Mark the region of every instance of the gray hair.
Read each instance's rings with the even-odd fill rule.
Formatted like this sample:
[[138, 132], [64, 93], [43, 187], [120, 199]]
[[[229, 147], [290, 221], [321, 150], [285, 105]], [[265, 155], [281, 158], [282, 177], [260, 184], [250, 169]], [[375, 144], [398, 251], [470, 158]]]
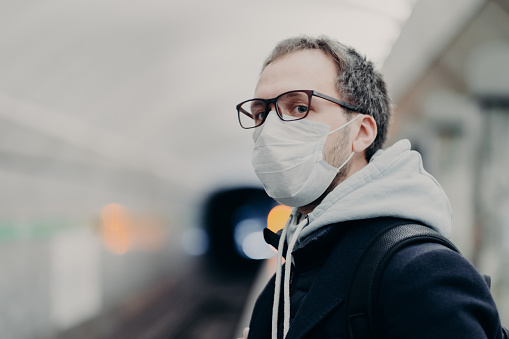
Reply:
[[[278, 43], [263, 65], [262, 71], [271, 63], [286, 55], [297, 51], [311, 49], [320, 50], [333, 59], [337, 66], [337, 80], [336, 84], [342, 99], [361, 108], [373, 117], [376, 122], [378, 132], [374, 141], [366, 150], [365, 156], [368, 161], [375, 152], [382, 147], [386, 139], [391, 113], [391, 106], [385, 83], [380, 73], [375, 70], [373, 63], [362, 56], [352, 48], [344, 45], [337, 41], [326, 36], [321, 36], [316, 38], [305, 36], [299, 36], [283, 40]], [[350, 117], [354, 112], [344, 109]]]

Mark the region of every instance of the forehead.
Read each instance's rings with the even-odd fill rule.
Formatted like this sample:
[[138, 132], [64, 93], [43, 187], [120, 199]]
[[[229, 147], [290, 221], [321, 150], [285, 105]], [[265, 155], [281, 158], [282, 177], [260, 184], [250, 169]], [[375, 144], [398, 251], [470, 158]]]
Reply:
[[255, 89], [255, 97], [260, 98], [271, 98], [288, 91], [303, 89], [311, 89], [331, 95], [337, 94], [336, 84], [337, 72], [337, 67], [333, 59], [321, 51], [317, 50], [301, 50], [286, 55], [268, 65], [262, 73]]

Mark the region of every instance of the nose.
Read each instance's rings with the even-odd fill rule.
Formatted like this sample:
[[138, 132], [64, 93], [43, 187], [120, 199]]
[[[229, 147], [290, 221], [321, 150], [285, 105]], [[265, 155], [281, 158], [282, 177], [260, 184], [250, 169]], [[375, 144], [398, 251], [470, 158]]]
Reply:
[[275, 115], [278, 117], [278, 118], [282, 120], [281, 116], [280, 115], [276, 110], [274, 107], [273, 109], [269, 109], [267, 113], [266, 119], [265, 119], [266, 121], [270, 114]]
[[276, 112], [276, 108], [275, 103], [268, 103], [267, 108], [267, 112], [271, 112], [272, 111]]
[[267, 120], [269, 120], [269, 117], [272, 116], [276, 115], [279, 119], [281, 119], [274, 109], [270, 109], [268, 108], [265, 114], [263, 121], [257, 128], [263, 127], [263, 126], [267, 125]]

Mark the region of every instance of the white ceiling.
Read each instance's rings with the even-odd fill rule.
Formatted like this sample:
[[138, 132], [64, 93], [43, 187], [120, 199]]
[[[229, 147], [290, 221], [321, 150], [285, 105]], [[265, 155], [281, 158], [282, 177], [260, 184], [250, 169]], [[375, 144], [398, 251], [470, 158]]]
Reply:
[[278, 40], [298, 34], [318, 35], [327, 34], [360, 50], [382, 67], [414, 5], [414, 0], [391, 0], [249, 1], [227, 0], [214, 1], [122, 0], [113, 1], [97, 0], [2, 0], [0, 4], [0, 136], [0, 154], [42, 159], [52, 163], [73, 163], [109, 170], [113, 173], [120, 169], [143, 173], [161, 179], [178, 192], [198, 192], [223, 184], [252, 183], [256, 181], [250, 165], [251, 133], [240, 128], [236, 119], [235, 104], [252, 96], [262, 61]]

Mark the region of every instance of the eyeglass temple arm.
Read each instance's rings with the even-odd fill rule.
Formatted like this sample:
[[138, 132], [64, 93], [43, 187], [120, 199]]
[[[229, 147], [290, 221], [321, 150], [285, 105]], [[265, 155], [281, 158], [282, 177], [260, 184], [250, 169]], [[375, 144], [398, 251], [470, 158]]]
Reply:
[[366, 112], [361, 108], [357, 106], [348, 103], [329, 96], [318, 92], [313, 90], [313, 95], [327, 100], [335, 103], [341, 106], [350, 110], [364, 114], [369, 114]]
[[242, 113], [247, 116], [253, 119], [255, 118], [248, 112], [243, 109], [240, 104], [238, 105], [237, 106], [237, 111], [240, 113]]

